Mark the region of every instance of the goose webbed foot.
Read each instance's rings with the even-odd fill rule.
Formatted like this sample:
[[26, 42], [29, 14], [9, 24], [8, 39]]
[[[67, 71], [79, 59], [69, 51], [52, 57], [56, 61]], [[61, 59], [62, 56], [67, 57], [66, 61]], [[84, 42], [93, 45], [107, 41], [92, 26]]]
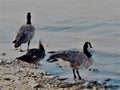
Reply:
[[22, 48], [20, 45], [20, 52], [25, 52]]
[[20, 52], [25, 52], [21, 47], [20, 48]]
[[21, 52], [26, 52], [24, 50], [20, 49], [20, 50], [17, 48], [14, 49], [15, 51], [18, 50]]
[[29, 51], [29, 49], [26, 50]]
[[77, 78], [74, 77], [74, 81], [77, 82]]
[[21, 49], [20, 52], [25, 52], [25, 51]]
[[82, 80], [81, 76], [80, 78], [79, 76], [79, 80]]
[[14, 48], [15, 51], [19, 49], [18, 48]]

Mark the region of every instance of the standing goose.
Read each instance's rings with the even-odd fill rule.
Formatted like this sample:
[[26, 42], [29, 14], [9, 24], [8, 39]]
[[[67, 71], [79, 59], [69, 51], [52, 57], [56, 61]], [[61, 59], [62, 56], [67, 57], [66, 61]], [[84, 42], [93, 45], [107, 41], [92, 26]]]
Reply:
[[16, 48], [20, 47], [20, 51], [23, 51], [21, 47], [21, 44], [28, 43], [27, 50], [29, 50], [29, 46], [32, 38], [33, 38], [35, 31], [35, 29], [33, 25], [31, 25], [31, 14], [29, 11], [27, 14], [27, 21], [26, 25], [21, 26], [21, 28], [20, 28], [14, 41], [12, 42], [16, 45], [13, 46]]
[[49, 58], [48, 61], [53, 60], [51, 59], [61, 58], [62, 60], [70, 62], [70, 65], [73, 70], [74, 79], [76, 80], [77, 76], [76, 78], [75, 70], [78, 76], [79, 80], [81, 80], [81, 77], [79, 73], [78, 69], [84, 68], [88, 68], [91, 64], [92, 66], [93, 61], [92, 57], [91, 59], [92, 55], [88, 50], [89, 46], [91, 49], [92, 47], [90, 42], [85, 42], [84, 46], [83, 47], [83, 52], [79, 51], [67, 50], [62, 51], [58, 51], [54, 52], [55, 51], [49, 52], [52, 53]]
[[37, 48], [30, 49], [26, 54], [15, 59], [17, 59], [31, 64], [36, 64], [34, 65], [39, 64], [37, 63], [45, 57], [45, 51], [44, 47], [41, 42], [40, 40], [39, 43], [39, 47]]

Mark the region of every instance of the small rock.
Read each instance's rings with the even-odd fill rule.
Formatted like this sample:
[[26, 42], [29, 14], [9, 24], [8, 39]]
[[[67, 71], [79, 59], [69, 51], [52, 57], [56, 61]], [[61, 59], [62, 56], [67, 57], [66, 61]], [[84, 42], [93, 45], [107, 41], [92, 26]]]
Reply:
[[69, 78], [58, 78], [58, 80], [63, 81]]
[[60, 88], [67, 88], [72, 86], [72, 84], [67, 83], [69, 84], [63, 84], [65, 83], [59, 85]]
[[104, 82], [108, 82], [112, 79], [109, 78], [104, 80], [106, 81]]
[[99, 73], [99, 71], [100, 70], [91, 68], [88, 70], [94, 72]]
[[5, 56], [7, 54], [5, 53], [1, 53], [0, 55]]
[[2, 60], [0, 63], [0, 65], [5, 65], [6, 63], [7, 62]]
[[39, 85], [34, 86], [35, 89], [39, 88], [43, 88], [43, 86], [38, 84]]
[[114, 90], [119, 88], [120, 86], [116, 85], [107, 85], [106, 84], [105, 89], [109, 89], [112, 90], [110, 89]]
[[82, 85], [85, 87], [88, 87], [90, 82], [86, 82]]
[[49, 47], [49, 45], [46, 45], [46, 47]]
[[46, 60], [51, 63], [51, 62], [55, 62], [59, 60], [55, 59], [53, 59], [49, 60], [50, 59]]
[[8, 78], [4, 78], [4, 80], [10, 81], [12, 79]]

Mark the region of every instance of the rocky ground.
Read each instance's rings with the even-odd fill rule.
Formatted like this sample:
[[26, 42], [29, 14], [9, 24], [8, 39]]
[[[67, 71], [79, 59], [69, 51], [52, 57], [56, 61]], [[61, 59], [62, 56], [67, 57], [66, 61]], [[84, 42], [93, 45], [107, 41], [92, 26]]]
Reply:
[[112, 86], [106, 86], [105, 83], [110, 80], [109, 79], [104, 81], [103, 83], [97, 82], [98, 81], [93, 81], [83, 80], [79, 81], [72, 83], [74, 82], [69, 83], [71, 82], [67, 82], [66, 83], [65, 78], [59, 78], [59, 76], [57, 77], [51, 75], [46, 73], [45, 71], [38, 69], [33, 69], [29, 67], [25, 64], [22, 62], [15, 60], [6, 60], [1, 58], [0, 61], [0, 90], [106, 90], [106, 88], [110, 88]]

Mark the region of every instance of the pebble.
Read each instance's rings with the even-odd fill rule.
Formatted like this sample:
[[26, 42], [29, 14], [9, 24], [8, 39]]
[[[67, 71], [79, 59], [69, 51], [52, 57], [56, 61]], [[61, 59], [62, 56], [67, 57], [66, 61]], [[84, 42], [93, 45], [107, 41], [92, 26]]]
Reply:
[[88, 82], [86, 82], [82, 85], [85, 87], [89, 87], [88, 86], [90, 82], [86, 81]]
[[1, 53], [0, 55], [3, 56], [7, 55], [5, 54], [7, 53]]
[[98, 69], [91, 68], [88, 70], [96, 73], [99, 73], [99, 70]]

